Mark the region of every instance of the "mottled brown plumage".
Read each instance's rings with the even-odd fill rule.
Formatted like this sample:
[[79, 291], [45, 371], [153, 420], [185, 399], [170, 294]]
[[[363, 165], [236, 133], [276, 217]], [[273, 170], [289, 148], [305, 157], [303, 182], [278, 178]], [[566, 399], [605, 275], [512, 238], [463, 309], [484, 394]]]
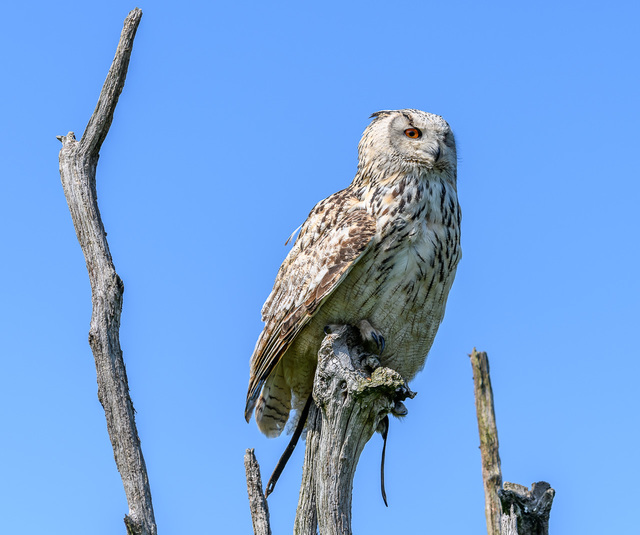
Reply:
[[365, 340], [385, 341], [380, 358], [382, 365], [395, 369], [409, 382], [422, 367], [444, 313], [447, 298], [460, 256], [460, 212], [456, 191], [456, 155], [455, 142], [449, 126], [441, 117], [415, 109], [377, 112], [360, 141], [358, 170], [351, 185], [317, 204], [303, 225], [292, 249], [280, 268], [273, 289], [262, 310], [265, 327], [258, 340], [251, 361], [251, 371], [245, 414], [248, 422], [254, 409], [259, 428], [270, 437], [280, 435], [292, 409], [301, 409], [311, 392], [318, 351], [324, 335], [324, 326], [331, 324], [350, 324], [359, 326]]

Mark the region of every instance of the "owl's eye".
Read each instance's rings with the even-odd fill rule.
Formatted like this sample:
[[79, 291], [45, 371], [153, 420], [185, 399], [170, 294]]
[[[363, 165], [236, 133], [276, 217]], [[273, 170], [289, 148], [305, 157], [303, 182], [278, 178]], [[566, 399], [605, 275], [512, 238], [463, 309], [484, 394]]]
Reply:
[[419, 139], [422, 135], [422, 131], [416, 128], [409, 128], [404, 131], [404, 134], [408, 137], [412, 139]]

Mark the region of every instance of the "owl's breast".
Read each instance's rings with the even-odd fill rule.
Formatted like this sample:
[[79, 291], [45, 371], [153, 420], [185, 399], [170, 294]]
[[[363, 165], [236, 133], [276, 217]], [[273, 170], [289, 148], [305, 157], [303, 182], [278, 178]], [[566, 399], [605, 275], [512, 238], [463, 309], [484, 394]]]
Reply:
[[407, 228], [403, 240], [391, 235], [376, 243], [354, 267], [324, 304], [307, 328], [316, 333], [310, 338], [318, 338], [309, 345], [309, 351], [315, 353], [322, 338], [322, 326], [329, 324], [355, 324], [365, 318], [384, 335], [387, 344], [382, 355], [382, 363], [396, 370], [409, 380], [422, 368], [444, 313], [447, 296], [455, 275], [457, 260], [444, 250], [446, 232], [421, 223], [414, 228]]
[[411, 380], [422, 368], [444, 315], [446, 303], [460, 257], [459, 209], [454, 191], [444, 187], [423, 188], [422, 196], [415, 190], [404, 197], [395, 196], [396, 204], [377, 217], [377, 231], [368, 248], [320, 306], [287, 353], [286, 373], [291, 379], [290, 384], [310, 384], [319, 348], [324, 336], [324, 326], [332, 324], [356, 324], [365, 319], [385, 337], [385, 348], [380, 358], [382, 364], [397, 371], [407, 380]]

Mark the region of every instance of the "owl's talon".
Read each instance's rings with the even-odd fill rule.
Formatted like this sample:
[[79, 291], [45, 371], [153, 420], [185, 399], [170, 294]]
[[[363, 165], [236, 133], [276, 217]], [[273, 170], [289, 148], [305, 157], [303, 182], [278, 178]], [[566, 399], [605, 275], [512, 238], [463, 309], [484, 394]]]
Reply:
[[402, 401], [396, 400], [394, 406], [394, 407], [391, 411], [392, 414], [397, 417], [403, 417], [407, 415], [408, 414], [408, 410]]
[[376, 344], [379, 348], [380, 345], [380, 341], [379, 338], [375, 332], [376, 331], [372, 331], [371, 334], [372, 337], [376, 343]]
[[379, 354], [381, 354], [385, 347], [385, 340], [381, 333], [376, 329], [366, 320], [362, 320], [357, 324], [363, 343], [374, 343], [377, 349]]
[[383, 336], [375, 331], [371, 331], [371, 336], [375, 342], [378, 349], [381, 354], [384, 351], [385, 345], [385, 340]]

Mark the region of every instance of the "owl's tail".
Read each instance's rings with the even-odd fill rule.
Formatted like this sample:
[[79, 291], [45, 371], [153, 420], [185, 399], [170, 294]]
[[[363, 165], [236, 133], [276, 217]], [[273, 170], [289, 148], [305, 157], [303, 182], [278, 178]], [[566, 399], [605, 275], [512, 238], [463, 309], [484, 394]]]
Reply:
[[276, 437], [280, 435], [284, 429], [290, 414], [291, 406], [291, 389], [285, 380], [282, 365], [278, 365], [266, 380], [264, 386], [256, 404], [255, 411], [255, 419], [260, 430], [269, 437]]

